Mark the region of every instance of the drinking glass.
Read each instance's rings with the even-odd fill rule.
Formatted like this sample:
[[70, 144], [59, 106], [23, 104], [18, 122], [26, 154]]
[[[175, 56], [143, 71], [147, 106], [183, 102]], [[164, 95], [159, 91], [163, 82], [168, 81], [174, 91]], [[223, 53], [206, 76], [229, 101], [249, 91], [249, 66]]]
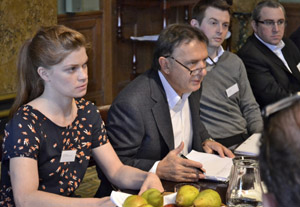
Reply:
[[230, 207], [262, 207], [262, 192], [261, 182], [258, 163], [256, 160], [250, 159], [241, 159], [235, 161], [233, 169], [232, 176], [230, 180], [226, 196], [227, 205]]

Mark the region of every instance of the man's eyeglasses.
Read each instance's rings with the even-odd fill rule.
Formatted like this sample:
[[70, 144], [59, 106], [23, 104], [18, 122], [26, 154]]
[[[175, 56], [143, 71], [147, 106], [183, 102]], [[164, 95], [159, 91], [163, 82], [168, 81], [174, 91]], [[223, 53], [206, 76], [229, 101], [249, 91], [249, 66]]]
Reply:
[[276, 22], [272, 20], [264, 20], [262, 21], [256, 20], [257, 23], [260, 23], [265, 25], [269, 27], [271, 27], [275, 26], [276, 23], [278, 25], [276, 26], [281, 26], [285, 25], [286, 21], [283, 19], [281, 19]]
[[[190, 75], [197, 75], [201, 73], [203, 69], [207, 68], [206, 67], [206, 66], [203, 68], [199, 68], [199, 69], [192, 70], [188, 67], [173, 57], [171, 56], [163, 56], [166, 58], [170, 58], [172, 59], [186, 69], [190, 72]], [[215, 64], [215, 63], [209, 56], [208, 58]]]

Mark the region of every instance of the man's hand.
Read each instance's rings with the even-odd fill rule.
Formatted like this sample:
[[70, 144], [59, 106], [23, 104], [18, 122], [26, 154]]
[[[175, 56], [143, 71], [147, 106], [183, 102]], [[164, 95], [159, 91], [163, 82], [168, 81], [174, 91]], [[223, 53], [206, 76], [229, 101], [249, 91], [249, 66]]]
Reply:
[[[184, 146], [183, 141], [177, 148], [169, 152], [164, 159], [160, 161], [157, 167], [156, 174], [162, 179], [179, 182], [195, 182], [202, 178], [205, 178], [205, 175], [203, 174], [198, 170], [195, 168], [201, 168], [202, 170], [202, 164], [198, 162], [181, 158], [179, 155], [183, 149]], [[205, 171], [204, 168], [203, 171]]]
[[214, 151], [218, 152], [218, 153], [221, 157], [225, 157], [225, 155], [230, 158], [234, 158], [235, 157], [231, 150], [230, 150], [221, 144], [215, 141], [209, 140], [207, 140], [203, 142], [203, 148], [206, 153], [210, 153], [211, 155]]

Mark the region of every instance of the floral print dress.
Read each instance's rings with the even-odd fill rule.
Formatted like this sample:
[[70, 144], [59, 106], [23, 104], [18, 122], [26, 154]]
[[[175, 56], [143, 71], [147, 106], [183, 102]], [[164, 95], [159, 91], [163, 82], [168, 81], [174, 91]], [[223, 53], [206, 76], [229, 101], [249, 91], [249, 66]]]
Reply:
[[[3, 146], [3, 152], [1, 174], [0, 199], [0, 206], [15, 206], [9, 173], [9, 159], [16, 157], [27, 157], [37, 160], [39, 179], [39, 190], [66, 196], [74, 196], [74, 192], [79, 186], [82, 180], [88, 166], [92, 149], [100, 146], [108, 142], [105, 128], [97, 107], [90, 102], [83, 99], [76, 99], [76, 104], [78, 108], [77, 118], [67, 127], [60, 127], [47, 118], [40, 112], [29, 105], [25, 105], [19, 108], [12, 120], [6, 125]], [[60, 162], [62, 152], [66, 150], [76, 150], [75, 162]]]

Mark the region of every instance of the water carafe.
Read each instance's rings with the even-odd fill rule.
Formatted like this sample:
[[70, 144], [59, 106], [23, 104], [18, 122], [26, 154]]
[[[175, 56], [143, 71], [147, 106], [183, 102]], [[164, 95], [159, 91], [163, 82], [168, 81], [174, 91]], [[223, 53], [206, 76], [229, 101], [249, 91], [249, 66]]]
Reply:
[[234, 165], [232, 175], [230, 179], [228, 188], [226, 196], [227, 205], [230, 207], [262, 207], [262, 189], [260, 176], [258, 162], [252, 159], [241, 159], [234, 162]]

